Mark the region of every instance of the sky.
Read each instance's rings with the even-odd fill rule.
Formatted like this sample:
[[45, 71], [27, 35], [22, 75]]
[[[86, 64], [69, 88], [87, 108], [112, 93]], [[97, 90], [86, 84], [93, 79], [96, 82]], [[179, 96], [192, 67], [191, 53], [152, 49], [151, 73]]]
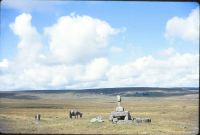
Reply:
[[192, 2], [161, 2], [111, 1], [66, 1], [12, 0], [4, 0], [1, 2], [0, 39], [0, 91], [19, 90], [68, 89], [102, 88], [111, 87], [199, 87], [199, 7], [198, 3]]

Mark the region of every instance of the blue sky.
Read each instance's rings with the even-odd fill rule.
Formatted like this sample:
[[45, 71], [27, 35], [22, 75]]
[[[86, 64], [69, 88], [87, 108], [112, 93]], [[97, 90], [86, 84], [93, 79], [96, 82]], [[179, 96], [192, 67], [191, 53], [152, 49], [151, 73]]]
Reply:
[[[198, 7], [198, 3], [180, 2], [117, 2], [112, 1], [108, 2], [87, 2], [79, 1], [81, 2], [72, 1], [70, 2], [61, 2], [55, 6], [51, 6], [54, 8], [49, 12], [44, 10], [30, 9], [13, 9], [6, 6], [2, 6], [1, 13], [1, 24], [2, 28], [1, 33], [2, 33], [1, 44], [1, 48], [2, 52], [0, 58], [8, 57], [12, 58], [16, 51], [16, 46], [18, 39], [12, 32], [9, 28], [9, 23], [13, 21], [17, 15], [24, 12], [32, 14], [33, 19], [32, 24], [37, 27], [38, 31], [42, 32], [44, 27], [53, 24], [59, 16], [69, 15], [69, 14], [74, 12], [79, 15], [87, 15], [107, 21], [110, 25], [116, 28], [126, 27], [127, 31], [124, 33], [119, 35], [114, 43], [118, 43], [122, 41], [122, 36], [126, 36], [125, 44], [130, 42], [142, 47], [144, 52], [151, 54], [160, 49], [170, 46], [168, 42], [164, 38], [163, 34], [165, 30], [165, 25], [167, 21], [171, 18], [175, 16], [186, 17], [190, 13], [192, 9]], [[177, 42], [182, 45], [175, 46], [182, 52], [189, 51], [193, 52], [197, 52], [199, 46], [188, 46], [189, 42]], [[40, 4], [39, 0], [37, 4]], [[123, 42], [120, 44], [124, 44], [124, 40]], [[49, 2], [45, 2], [48, 4]], [[10, 40], [6, 40], [9, 38]]]
[[[199, 39], [192, 37], [197, 37], [199, 33], [196, 30], [199, 17], [199, 5], [194, 2], [137, 2], [93, 1], [88, 2], [80, 1], [32, 1], [28, 2], [24, 1], [16, 1], [8, 0], [1, 3], [1, 27], [0, 60], [2, 66], [0, 79], [8, 80], [0, 88], [15, 89], [19, 89], [28, 88], [33, 89], [40, 88], [68, 88], [113, 87], [120, 85], [125, 86], [141, 86], [143, 80], [145, 86], [186, 86], [182, 84], [189, 86], [197, 86], [199, 76], [196, 75], [198, 62]], [[44, 61], [50, 61], [53, 58], [57, 63], [62, 58], [58, 58], [51, 56], [50, 46], [62, 51], [50, 42], [57, 39], [49, 32], [45, 33], [45, 28], [52, 28], [51, 32], [56, 32], [61, 33], [63, 32], [52, 26], [59, 25], [58, 20], [62, 17], [67, 16], [85, 18], [82, 16], [89, 16], [94, 21], [99, 20], [108, 24], [108, 29], [116, 30], [107, 33], [103, 33], [106, 39], [100, 43], [106, 42], [105, 47], [100, 48], [100, 52], [95, 48], [91, 48], [80, 43], [78, 49], [82, 51], [90, 51], [83, 48], [95, 49], [97, 55], [91, 54], [86, 58], [77, 54], [72, 56], [83, 59], [84, 63], [77, 61], [76, 64], [82, 64], [83, 68], [83, 73], [79, 73], [87, 78], [88, 74], [97, 74], [87, 72], [87, 66], [99, 58], [104, 62], [108, 63], [109, 67], [102, 67], [104, 71], [100, 71], [102, 76], [91, 79], [82, 79], [59, 77], [69, 81], [52, 85], [52, 79], [47, 79], [48, 81], [32, 84], [28, 87], [29, 81], [34, 78], [24, 77], [27, 81], [26, 85], [16, 86], [11, 86], [12, 78], [16, 78], [21, 71], [31, 70], [22, 66], [22, 69], [16, 70], [9, 68], [13, 63], [21, 65], [16, 59], [20, 54], [19, 43], [24, 40], [20, 35], [14, 34], [14, 31], [9, 24], [16, 23], [15, 19], [23, 13], [31, 16], [31, 27], [35, 28], [39, 37], [42, 48], [42, 53], [37, 55], [44, 55], [50, 59]], [[166, 71], [161, 67], [155, 67], [150, 71], [150, 75], [154, 76], [158, 75], [154, 82], [144, 81], [145, 76], [149, 76], [149, 73], [144, 74], [145, 70], [158, 62], [170, 64], [177, 60], [178, 61], [182, 60], [188, 62], [184, 65], [190, 64], [195, 66], [187, 68], [183, 66], [179, 68], [184, 69], [180, 74], [176, 67], [172, 67], [173, 73], [169, 73], [165, 80], [160, 82], [159, 74]], [[115, 77], [115, 69], [118, 65], [119, 76], [123, 76], [124, 68], [131, 69], [131, 63], [136, 65], [139, 60], [145, 63], [147, 61], [147, 67], [141, 66], [144, 73], [137, 75], [141, 79], [133, 79], [136, 73], [130, 72], [130, 76], [126, 76], [122, 79]], [[174, 75], [186, 78], [185, 80], [172, 84], [170, 81]], [[66, 62], [70, 58], [66, 58], [59, 65], [71, 66], [75, 63]], [[68, 49], [72, 48], [73, 44], [71, 45], [67, 42], [62, 45], [68, 53]], [[39, 63], [43, 69], [53, 67], [39, 62]], [[31, 61], [32, 65], [38, 64], [38, 60]], [[194, 64], [187, 60], [191, 59], [195, 59]], [[74, 18], [74, 24], [79, 23]], [[87, 39], [80, 37], [84, 42]], [[91, 39], [99, 37], [91, 36]], [[193, 77], [187, 77], [194, 73]], [[109, 79], [108, 75], [113, 76]], [[68, 48], [64, 45], [70, 45]], [[61, 26], [68, 28], [69, 26]], [[73, 71], [76, 73], [80, 71]], [[75, 38], [74, 40], [80, 40]], [[124, 82], [122, 84], [118, 82]], [[10, 78], [8, 79], [8, 74]]]

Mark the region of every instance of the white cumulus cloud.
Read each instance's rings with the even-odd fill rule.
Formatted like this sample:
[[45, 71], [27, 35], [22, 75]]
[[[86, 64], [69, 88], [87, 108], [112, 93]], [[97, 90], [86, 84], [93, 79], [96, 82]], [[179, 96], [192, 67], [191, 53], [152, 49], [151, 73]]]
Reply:
[[105, 58], [99, 58], [95, 59], [90, 63], [86, 66], [85, 71], [85, 73], [84, 73], [82, 78], [81, 76], [81, 80], [86, 81], [95, 81], [103, 79], [105, 77], [105, 73], [106, 73], [109, 67], [109, 63], [107, 59]]
[[199, 8], [195, 8], [197, 9], [193, 9], [190, 14], [186, 17], [178, 17], [176, 16], [167, 21], [166, 25], [165, 36], [167, 39], [172, 40], [172, 41], [176, 39], [180, 39], [188, 41], [193, 41], [191, 42], [197, 43], [199, 40]]
[[30, 63], [32, 63], [37, 60], [43, 45], [42, 45], [40, 37], [40, 35], [37, 31], [35, 27], [32, 26], [31, 21], [32, 17], [30, 14], [24, 13], [16, 17], [15, 22], [14, 22], [9, 25], [13, 32], [19, 37], [20, 41], [17, 46], [18, 47], [17, 62], [22, 63], [20, 64], [24, 63], [24, 65], [33, 65]]
[[69, 63], [86, 62], [95, 57], [99, 57], [105, 55], [105, 49], [107, 45], [108, 40], [110, 36], [115, 34], [119, 32], [118, 31], [110, 26], [108, 23], [99, 19], [93, 18], [89, 16], [84, 16], [73, 15], [69, 16], [64, 16], [58, 19], [58, 21], [54, 25], [45, 28], [45, 34], [48, 35], [50, 41], [49, 44], [50, 53], [52, 54], [54, 58], [61, 62]]
[[6, 59], [2, 59], [4, 60], [0, 61], [0, 69], [3, 68], [7, 68], [9, 63], [10, 62]]

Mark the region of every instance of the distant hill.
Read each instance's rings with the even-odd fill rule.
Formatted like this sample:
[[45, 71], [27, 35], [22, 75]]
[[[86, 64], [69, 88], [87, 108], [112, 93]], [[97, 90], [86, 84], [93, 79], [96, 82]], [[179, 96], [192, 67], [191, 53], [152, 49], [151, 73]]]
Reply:
[[13, 91], [1, 91], [0, 94], [0, 98], [28, 99], [36, 99], [40, 98], [38, 96], [39, 94], [52, 95], [57, 94], [55, 95], [60, 95], [69, 93], [81, 95], [81, 94], [85, 94], [90, 95], [88, 94], [113, 95], [119, 95], [127, 97], [132, 97], [130, 96], [137, 97], [158, 97], [175, 96], [193, 94], [198, 94], [199, 92], [199, 88], [195, 87], [183, 87], [169, 88], [149, 87], [120, 87], [116, 88], [105, 88], [91, 89], [71, 90], [33, 90]]

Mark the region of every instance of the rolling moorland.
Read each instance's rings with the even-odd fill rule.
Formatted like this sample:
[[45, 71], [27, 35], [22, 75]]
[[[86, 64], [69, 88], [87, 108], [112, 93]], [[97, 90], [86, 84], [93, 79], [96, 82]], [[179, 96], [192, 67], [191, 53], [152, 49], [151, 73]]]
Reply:
[[[178, 134], [182, 135], [187, 134], [197, 134], [199, 131], [199, 108], [199, 88], [163, 88], [141, 87], [131, 87], [127, 88], [107, 88], [95, 89], [73, 90], [38, 90], [16, 91], [0, 91], [0, 133], [55, 133], [74, 134], [72, 133], [81, 134], [155, 134]], [[116, 95], [121, 95], [122, 99], [122, 106], [131, 113], [131, 117], [150, 117], [152, 121], [151, 123], [130, 124], [112, 124], [108, 119], [111, 112], [115, 110], [116, 104]], [[75, 108], [83, 113], [83, 118], [79, 119], [70, 119], [68, 115], [68, 111]], [[90, 119], [100, 115], [104, 118], [104, 123], [90, 123]], [[41, 120], [39, 123], [35, 122], [34, 117], [37, 113], [41, 113]]]

